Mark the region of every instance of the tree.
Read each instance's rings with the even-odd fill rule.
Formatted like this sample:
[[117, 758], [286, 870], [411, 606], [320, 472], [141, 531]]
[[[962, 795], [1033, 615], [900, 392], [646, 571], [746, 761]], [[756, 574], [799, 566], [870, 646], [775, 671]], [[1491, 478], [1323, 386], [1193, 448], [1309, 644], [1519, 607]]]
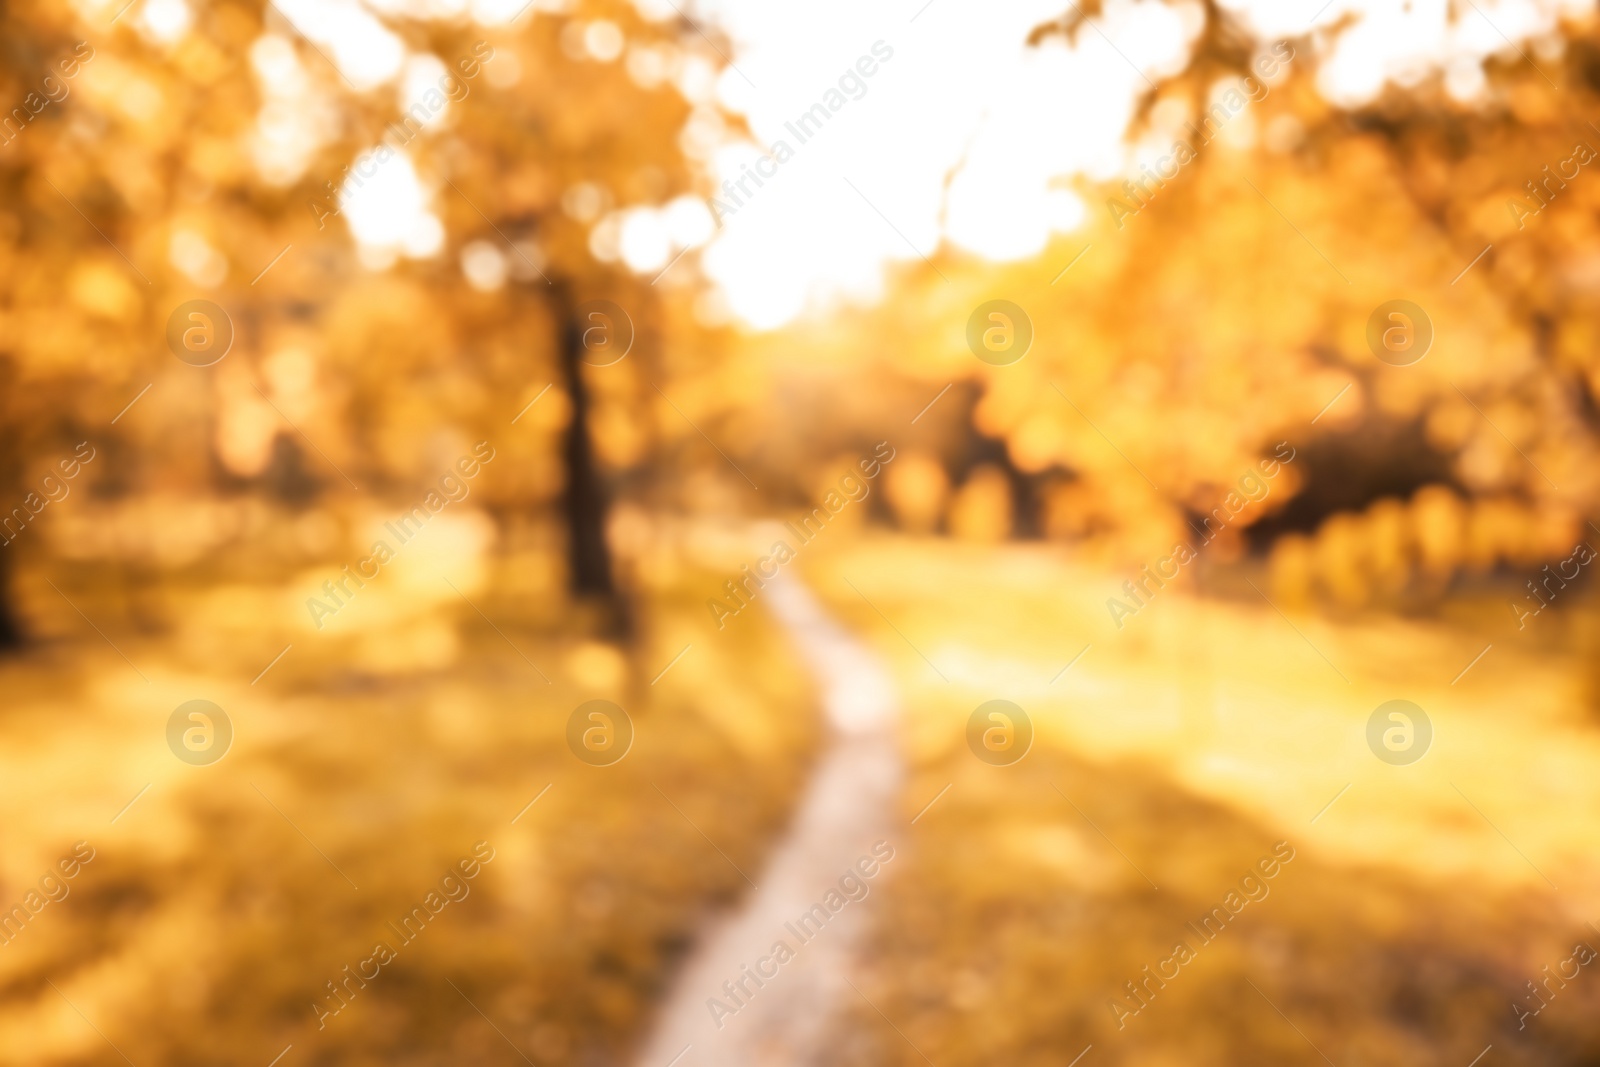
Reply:
[[[103, 5], [85, 20], [43, 3], [7, 8], [0, 88], [21, 103], [60, 93], [0, 146], [0, 177], [17, 209], [0, 219], [0, 301], [11, 321], [0, 351], [16, 386], [8, 465], [20, 477], [83, 427], [124, 442], [94, 474], [98, 491], [121, 495], [164, 487], [209, 494], [262, 493], [292, 508], [409, 492], [434, 479], [468, 439], [499, 441], [513, 462], [486, 500], [502, 518], [560, 516], [572, 590], [598, 600], [612, 627], [627, 624], [604, 541], [610, 481], [638, 468], [648, 451], [653, 410], [640, 386], [656, 363], [660, 293], [619, 263], [622, 232], [696, 186], [695, 167], [677, 141], [692, 104], [707, 113], [717, 53], [688, 21], [646, 22], [629, 5], [596, 3], [479, 26], [459, 18], [357, 15], [359, 26], [336, 32], [316, 5], [224, 3], [198, 10], [192, 24], [152, 25], [143, 13]], [[163, 342], [170, 314], [192, 298], [213, 301], [235, 333], [232, 350], [214, 367], [180, 366]], [[598, 332], [588, 304], [603, 298], [622, 308], [622, 318]], [[611, 367], [607, 336], [638, 337], [626, 359]], [[409, 219], [410, 231], [385, 232], [383, 223]], [[137, 406], [113, 427], [108, 421], [137, 396]]]
[[[1520, 567], [1568, 554], [1600, 492], [1584, 458], [1596, 445], [1593, 286], [1548, 284], [1550, 278], [1582, 279], [1598, 186], [1583, 184], [1577, 139], [1600, 147], [1600, 134], [1575, 120], [1593, 95], [1594, 26], [1573, 26], [1559, 70], [1541, 71], [1521, 56], [1490, 63], [1483, 97], [1461, 104], [1444, 92], [1443, 75], [1358, 108], [1338, 108], [1321, 94], [1307, 41], [1258, 41], [1229, 13], [1209, 4], [1207, 28], [1186, 71], [1152, 88], [1131, 139], [1127, 182], [1079, 185], [1090, 210], [1088, 224], [1036, 260], [997, 269], [968, 261], [944, 262], [948, 283], [916, 270], [866, 323], [863, 349], [889, 352], [888, 365], [932, 394], [951, 379], [970, 382], [976, 396], [967, 426], [944, 424], [944, 434], [1004, 440], [1007, 460], [1038, 491], [1041, 528], [1077, 540], [1119, 566], [1137, 567], [1182, 541], [1225, 560], [1251, 548], [1271, 551], [1279, 591], [1358, 604], [1505, 564]], [[1010, 300], [1032, 321], [1033, 344], [1019, 361], [990, 366], [973, 355], [968, 322], [989, 300]], [[1433, 336], [1421, 359], [1382, 350], [1381, 338], [1418, 340]], [[1296, 456], [1270, 480], [1255, 472], [1282, 444]], [[1086, 32], [1076, 14], [1037, 33]], [[1422, 309], [1398, 319], [1386, 307], [1399, 298]]]

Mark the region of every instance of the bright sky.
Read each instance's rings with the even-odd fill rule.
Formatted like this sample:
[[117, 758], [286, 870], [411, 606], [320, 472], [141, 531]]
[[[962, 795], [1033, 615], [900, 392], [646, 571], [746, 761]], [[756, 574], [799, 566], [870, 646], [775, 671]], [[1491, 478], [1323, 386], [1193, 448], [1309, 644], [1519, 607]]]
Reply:
[[[759, 143], [786, 142], [795, 152], [772, 179], [730, 216], [703, 262], [739, 316], [760, 327], [778, 326], [800, 313], [809, 297], [871, 298], [878, 292], [886, 263], [929, 255], [945, 240], [995, 258], [1019, 258], [1040, 252], [1050, 232], [1078, 225], [1085, 206], [1056, 179], [1083, 172], [1110, 178], [1123, 164], [1122, 139], [1141, 77], [1128, 61], [1153, 74], [1179, 70], [1199, 21], [1198, 8], [1171, 8], [1155, 0], [1116, 7], [1104, 27], [1129, 59], [1125, 60], [1097, 34], [1087, 30], [1070, 51], [1060, 36], [1036, 49], [1024, 44], [1030, 30], [1062, 12], [1061, 0], [1033, 0], [980, 6], [965, 0], [934, 0], [919, 14], [912, 3], [867, 8], [847, 0], [822, 0], [807, 6], [709, 0], [736, 41], [735, 69], [724, 72], [718, 89], [725, 104], [744, 113]], [[893, 53], [824, 127], [804, 144], [784, 126], [814, 105], [878, 42]], [[717, 157], [718, 170], [736, 177], [755, 152], [731, 147]]]
[[[633, 0], [650, 19], [676, 19], [680, 8], [723, 28], [733, 64], [719, 75], [697, 60], [669, 62], [630, 45], [609, 21], [573, 26], [570, 46], [593, 62], [622, 62], [636, 79], [671, 80], [697, 107], [683, 140], [702, 156], [714, 182], [746, 180], [711, 203], [722, 225], [713, 231], [705, 206], [687, 197], [659, 209], [630, 204], [596, 220], [592, 249], [652, 278], [671, 264], [672, 285], [691, 279], [697, 266], [713, 285], [711, 308], [762, 330], [783, 326], [811, 308], [878, 297], [889, 267], [951, 246], [995, 260], [1030, 257], [1053, 235], [1080, 226], [1087, 208], [1070, 190], [1074, 178], [1106, 179], [1135, 170], [1124, 136], [1138, 91], [1183, 67], [1202, 18], [1196, 0], [1115, 0], [1069, 45], [1059, 33], [1028, 47], [1029, 31], [1073, 9], [1070, 0], [902, 0], [866, 5], [857, 0], [780, 4], [767, 0]], [[1314, 68], [1323, 94], [1346, 107], [1370, 102], [1388, 84], [1411, 86], [1442, 72], [1447, 90], [1462, 102], [1481, 97], [1485, 56], [1527, 54], [1537, 63], [1553, 63], [1559, 54], [1558, 19], [1593, 12], [1596, 0], [1469, 0], [1451, 21], [1452, 0], [1219, 0], [1264, 42], [1316, 32], [1294, 61]], [[399, 16], [473, 19], [486, 26], [502, 25], [522, 8], [521, 0], [272, 0], [302, 34], [319, 44], [358, 90], [397, 92], [402, 108], [442, 70], [436, 57], [409, 54], [385, 21]], [[386, 269], [400, 257], [427, 258], [452, 245], [430, 209], [436, 191], [402, 151], [359, 189], [346, 185], [343, 216], [371, 269]], [[313, 89], [293, 40], [269, 33], [252, 53], [265, 101], [258, 125], [257, 158], [269, 180], [292, 183], [338, 126]], [[145, 0], [141, 17], [147, 34], [168, 44], [189, 27], [187, 0]], [[475, 286], [505, 285], [504, 252], [476, 244], [462, 251], [463, 269]], [[537, 0], [523, 20], [563, 16], [569, 0]], [[803, 139], [790, 125], [819, 104], [828, 118]], [[755, 139], [733, 135], [716, 111], [743, 115]], [[448, 128], [448, 114], [439, 114], [433, 132]]]
[[[943, 242], [998, 260], [1030, 256], [1042, 249], [1051, 231], [1071, 230], [1085, 208], [1064, 188], [1073, 175], [1108, 178], [1126, 169], [1129, 156], [1122, 140], [1138, 90], [1182, 66], [1200, 22], [1198, 5], [1142, 0], [1108, 0], [1104, 14], [1069, 47], [1059, 34], [1033, 49], [1025, 41], [1030, 29], [1071, 9], [1065, 0], [1022, 0], [1004, 4], [946, 0], [903, 0], [871, 7], [847, 0], [785, 6], [764, 0], [705, 0], [697, 9], [717, 19], [734, 39], [734, 69], [724, 73], [718, 89], [725, 104], [745, 114], [759, 142], [788, 141], [796, 153], [724, 226], [704, 258], [704, 271], [721, 286], [738, 317], [757, 327], [779, 327], [815, 301], [873, 298], [889, 263], [931, 253]], [[1310, 56], [1325, 95], [1346, 106], [1368, 102], [1390, 81], [1405, 85], [1442, 70], [1454, 95], [1471, 100], [1482, 87], [1481, 60], [1516, 43], [1546, 57], [1558, 15], [1594, 10], [1593, 0], [1478, 0], [1452, 25], [1445, 0], [1222, 0], [1263, 40], [1302, 36], [1313, 23], [1322, 31]], [[822, 98], [846, 68], [881, 38], [895, 53], [867, 83], [866, 96], [848, 102], [815, 138], [800, 146], [783, 124]], [[730, 149], [718, 157], [720, 176], [737, 175], [754, 154]]]

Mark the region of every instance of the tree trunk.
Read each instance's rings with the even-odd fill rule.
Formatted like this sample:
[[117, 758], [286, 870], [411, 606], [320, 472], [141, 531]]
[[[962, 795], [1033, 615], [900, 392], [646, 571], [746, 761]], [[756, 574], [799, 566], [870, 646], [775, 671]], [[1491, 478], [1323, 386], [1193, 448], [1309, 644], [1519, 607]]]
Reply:
[[13, 608], [13, 598], [12, 579], [15, 568], [12, 554], [15, 550], [6, 545], [0, 545], [0, 653], [20, 647], [23, 643], [24, 635]]
[[[22, 475], [22, 436], [18, 429], [21, 420], [8, 404], [6, 411], [0, 412], [0, 495], [0, 518], [7, 517], [11, 507], [22, 502], [24, 494]], [[15, 610], [13, 580], [17, 570], [17, 549], [5, 541], [11, 534], [0, 527], [0, 653], [16, 649], [25, 643], [25, 635]], [[8, 363], [0, 365], [0, 391], [8, 398], [17, 395], [14, 368]]]
[[566, 485], [563, 507], [568, 536], [569, 585], [575, 595], [597, 601], [605, 612], [607, 627], [624, 635], [628, 629], [628, 614], [616, 589], [608, 546], [605, 540], [606, 495], [597, 470], [589, 430], [589, 399], [583, 375], [583, 329], [570, 291], [564, 286], [558, 286], [554, 306], [558, 317], [559, 355], [565, 386], [572, 408], [563, 446], [563, 461]]

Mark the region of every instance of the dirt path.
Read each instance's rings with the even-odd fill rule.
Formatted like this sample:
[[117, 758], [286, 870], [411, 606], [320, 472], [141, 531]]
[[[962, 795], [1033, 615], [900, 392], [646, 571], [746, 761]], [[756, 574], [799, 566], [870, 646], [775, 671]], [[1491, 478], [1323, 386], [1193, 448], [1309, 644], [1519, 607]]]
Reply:
[[[830, 1021], [854, 994], [848, 981], [857, 948], [878, 895], [872, 890], [895, 865], [877, 863], [894, 847], [891, 814], [904, 769], [894, 736], [899, 700], [888, 671], [865, 647], [833, 621], [799, 580], [784, 578], [763, 590], [767, 604], [791, 635], [816, 678], [830, 728], [830, 742], [819, 761], [792, 823], [741, 909], [710, 930], [683, 969], [635, 1063], [639, 1067], [793, 1067], [829, 1062]], [[853, 874], [862, 857], [873, 857]]]

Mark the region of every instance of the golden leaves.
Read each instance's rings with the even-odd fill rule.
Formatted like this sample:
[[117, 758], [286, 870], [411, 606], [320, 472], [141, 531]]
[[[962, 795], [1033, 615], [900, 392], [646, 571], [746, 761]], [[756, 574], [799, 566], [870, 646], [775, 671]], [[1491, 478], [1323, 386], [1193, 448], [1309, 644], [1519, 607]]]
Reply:
[[96, 258], [81, 262], [68, 274], [66, 286], [68, 295], [76, 306], [91, 315], [102, 319], [119, 322], [128, 322], [140, 311], [142, 304], [140, 293], [133, 283], [128, 280], [127, 271], [122, 265], [107, 258]]

